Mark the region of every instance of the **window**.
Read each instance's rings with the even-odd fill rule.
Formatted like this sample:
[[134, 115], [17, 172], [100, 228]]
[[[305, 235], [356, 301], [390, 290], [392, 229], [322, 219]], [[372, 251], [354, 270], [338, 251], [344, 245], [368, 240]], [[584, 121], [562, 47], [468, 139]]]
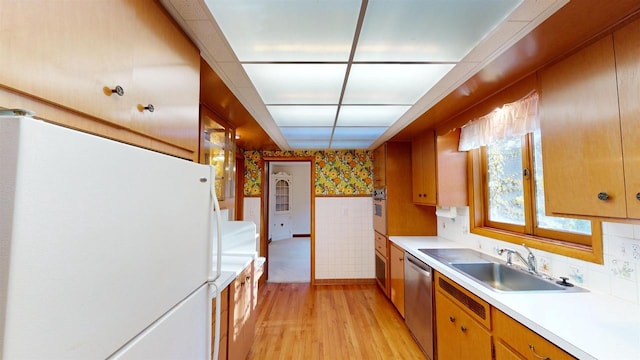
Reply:
[[474, 232], [484, 235], [521, 244], [535, 242], [538, 248], [549, 251], [552, 245], [556, 251], [559, 245], [573, 249], [567, 255], [597, 262], [602, 261], [591, 257], [593, 243], [601, 243], [601, 223], [587, 220], [549, 216], [545, 215], [544, 200], [544, 189], [540, 132], [537, 130], [526, 135], [509, 137], [494, 141], [473, 151], [474, 183], [473, 205], [475, 216]]

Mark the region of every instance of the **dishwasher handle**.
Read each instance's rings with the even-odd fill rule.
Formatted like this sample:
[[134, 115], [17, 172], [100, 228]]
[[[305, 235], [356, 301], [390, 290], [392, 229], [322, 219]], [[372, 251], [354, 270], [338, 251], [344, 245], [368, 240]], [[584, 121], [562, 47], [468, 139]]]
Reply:
[[421, 272], [426, 276], [431, 277], [432, 271], [431, 273], [432, 268], [414, 256], [407, 252], [405, 252], [405, 259], [408, 261], [408, 265], [415, 267], [415, 269]]

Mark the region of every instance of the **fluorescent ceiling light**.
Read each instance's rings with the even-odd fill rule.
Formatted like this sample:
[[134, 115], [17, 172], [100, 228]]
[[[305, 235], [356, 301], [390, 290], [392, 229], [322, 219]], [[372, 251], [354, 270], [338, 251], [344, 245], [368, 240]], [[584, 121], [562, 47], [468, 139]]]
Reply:
[[393, 106], [377, 105], [367, 106], [343, 105], [340, 109], [336, 126], [381, 126], [386, 127], [390, 126], [408, 110], [411, 106]]
[[358, 140], [335, 140], [331, 142], [331, 150], [348, 149], [366, 149], [372, 144], [373, 140], [364, 140], [366, 141]]
[[343, 100], [343, 104], [376, 104], [399, 105], [412, 105], [416, 102], [452, 68], [455, 64], [354, 64], [351, 69]]
[[311, 1], [269, 0], [249, 1], [227, 0], [207, 0], [206, 3], [237, 56], [241, 62], [254, 61], [296, 61], [348, 61], [357, 24], [361, 4], [360, 0], [333, 0]]
[[329, 149], [329, 140], [288, 140], [288, 144], [294, 149]]
[[378, 138], [388, 128], [384, 127], [336, 127], [333, 135], [333, 139], [344, 140], [364, 140], [369, 139], [373, 140]]
[[347, 64], [244, 64], [243, 67], [266, 105], [281, 104], [338, 104]]
[[337, 109], [337, 105], [317, 106], [298, 106], [279, 105], [275, 106], [267, 106], [268, 109], [277, 125], [280, 126], [328, 126], [330, 127], [334, 125]]
[[333, 129], [332, 127], [282, 127], [281, 131], [284, 137], [288, 139], [307, 140], [320, 139], [325, 140], [323, 139], [329, 140]]
[[459, 61], [491, 30], [519, 5], [522, 0], [493, 0], [489, 1], [467, 0], [444, 1], [406, 0], [382, 1], [370, 0], [368, 5], [354, 60], [361, 61], [455, 62]]

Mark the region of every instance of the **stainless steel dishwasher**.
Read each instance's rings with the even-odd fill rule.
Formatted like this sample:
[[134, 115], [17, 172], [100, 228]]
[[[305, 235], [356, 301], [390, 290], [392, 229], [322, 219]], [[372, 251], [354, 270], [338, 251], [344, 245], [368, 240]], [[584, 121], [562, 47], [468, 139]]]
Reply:
[[431, 268], [423, 262], [405, 251], [404, 271], [405, 279], [405, 321], [408, 328], [419, 345], [430, 360], [434, 360], [434, 338], [433, 289], [433, 273]]

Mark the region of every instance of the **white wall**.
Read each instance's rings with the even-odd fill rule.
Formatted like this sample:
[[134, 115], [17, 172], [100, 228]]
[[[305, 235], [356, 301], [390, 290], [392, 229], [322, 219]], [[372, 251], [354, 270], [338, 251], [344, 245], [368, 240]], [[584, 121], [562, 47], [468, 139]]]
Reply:
[[[566, 276], [573, 282], [592, 291], [600, 292], [635, 303], [640, 305], [640, 279], [638, 275], [640, 268], [640, 225], [609, 223], [604, 222], [603, 227], [604, 265], [600, 265], [542, 251], [536, 249], [532, 249], [537, 258], [539, 270], [555, 277]], [[516, 244], [508, 243], [469, 233], [469, 224], [468, 207], [459, 207], [455, 218], [438, 217], [438, 236], [461, 243], [497, 257], [496, 250], [502, 247], [510, 247], [520, 251], [522, 247]]]
[[301, 164], [291, 165], [276, 165], [272, 167], [271, 173], [284, 172], [292, 176], [291, 193], [291, 209], [289, 214], [292, 234], [310, 234], [311, 230], [310, 219], [310, 197], [311, 193], [310, 172], [310, 163], [306, 162]]

